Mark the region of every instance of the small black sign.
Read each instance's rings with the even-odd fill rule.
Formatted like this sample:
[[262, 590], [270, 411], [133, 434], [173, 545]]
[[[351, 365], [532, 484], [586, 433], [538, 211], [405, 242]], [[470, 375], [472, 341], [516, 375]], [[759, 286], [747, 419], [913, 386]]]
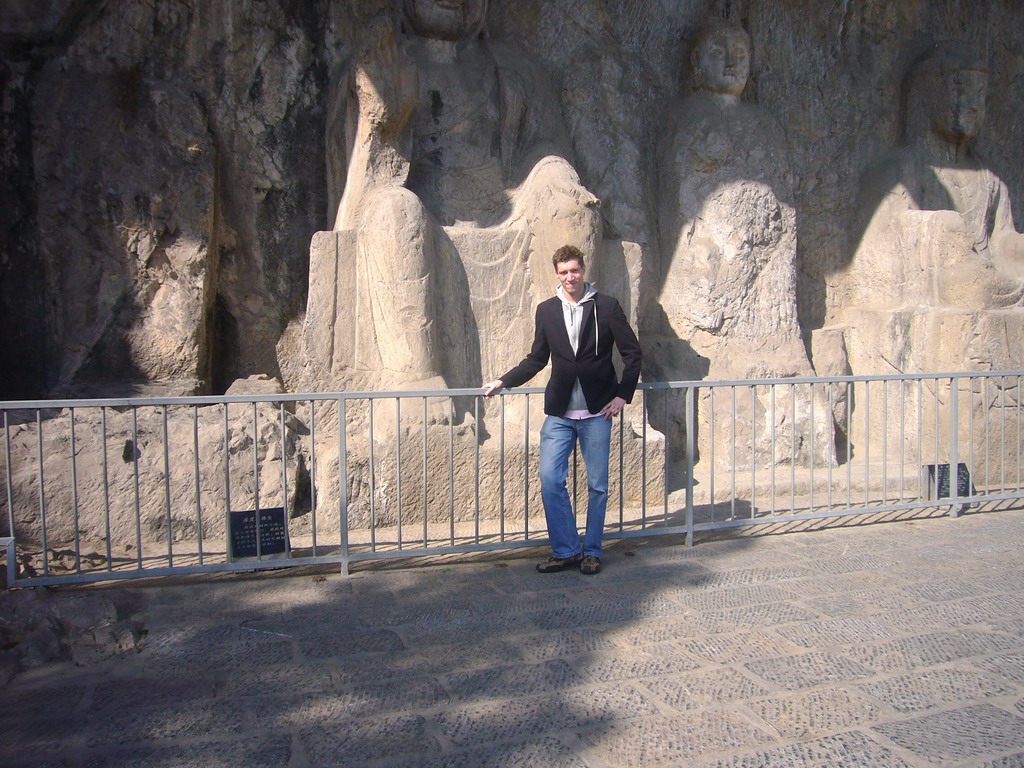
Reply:
[[[932, 464], [924, 465], [923, 479], [926, 483], [928, 499], [950, 498], [950, 463], [936, 465]], [[966, 464], [961, 462], [957, 466], [957, 497], [962, 498], [975, 495], [976, 491], [971, 481], [970, 473]]]
[[[288, 539], [287, 522], [284, 508], [278, 507], [258, 510], [242, 510], [229, 512], [229, 533], [230, 559], [255, 558], [259, 556], [288, 556]], [[257, 516], [259, 520], [259, 546], [257, 549]]]

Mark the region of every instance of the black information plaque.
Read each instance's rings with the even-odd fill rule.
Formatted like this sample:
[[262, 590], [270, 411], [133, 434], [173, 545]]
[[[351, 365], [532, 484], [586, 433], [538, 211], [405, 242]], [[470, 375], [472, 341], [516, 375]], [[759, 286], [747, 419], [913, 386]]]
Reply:
[[[922, 484], [926, 489], [926, 499], [933, 500], [951, 497], [950, 476], [950, 463], [944, 464], [927, 464], [922, 467]], [[957, 464], [956, 496], [962, 498], [973, 496], [976, 491], [971, 481], [969, 469], [966, 464], [961, 462]]]
[[229, 512], [229, 543], [231, 560], [271, 556], [276, 559], [288, 556], [289, 547], [286, 515], [282, 507], [259, 509], [259, 548], [257, 548], [257, 510], [238, 510]]

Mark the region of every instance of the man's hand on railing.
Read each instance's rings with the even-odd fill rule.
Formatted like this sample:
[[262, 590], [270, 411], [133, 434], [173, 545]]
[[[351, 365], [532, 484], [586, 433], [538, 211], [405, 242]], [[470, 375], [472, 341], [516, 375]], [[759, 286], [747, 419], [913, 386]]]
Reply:
[[483, 385], [485, 398], [490, 399], [494, 395], [496, 391], [502, 389], [504, 385], [502, 380], [497, 379], [486, 383]]

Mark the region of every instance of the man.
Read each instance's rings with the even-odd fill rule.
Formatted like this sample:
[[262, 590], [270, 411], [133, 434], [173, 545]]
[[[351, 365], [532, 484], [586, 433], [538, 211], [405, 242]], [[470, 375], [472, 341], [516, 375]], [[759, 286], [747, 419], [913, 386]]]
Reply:
[[[608, 491], [608, 473], [611, 421], [632, 398], [640, 374], [641, 348], [617, 299], [599, 294], [584, 278], [586, 269], [583, 253], [575, 246], [563, 246], [555, 252], [552, 259], [559, 284], [555, 297], [543, 301], [536, 308], [534, 343], [530, 352], [515, 368], [483, 386], [488, 399], [500, 388], [523, 385], [552, 361], [551, 377], [545, 391], [545, 421], [541, 431], [540, 454], [541, 490], [553, 556], [536, 567], [542, 573], [554, 573], [579, 564], [582, 573], [593, 576], [601, 569], [602, 538]], [[586, 466], [589, 488], [586, 530], [581, 547], [575, 519], [566, 485], [569, 458], [578, 439]], [[612, 362], [612, 347], [617, 345], [624, 364], [621, 383], [617, 378]]]

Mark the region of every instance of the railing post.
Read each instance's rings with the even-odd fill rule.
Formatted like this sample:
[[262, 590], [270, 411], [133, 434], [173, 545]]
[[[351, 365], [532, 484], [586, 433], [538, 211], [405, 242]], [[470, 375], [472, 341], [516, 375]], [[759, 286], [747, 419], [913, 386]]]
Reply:
[[696, 409], [697, 391], [696, 387], [687, 387], [685, 404], [687, 441], [686, 450], [686, 531], [685, 546], [693, 546], [694, 530], [694, 458], [696, 447], [695, 433], [696, 429]]
[[14, 536], [9, 537], [0, 538], [0, 546], [6, 547], [7, 569], [7, 573], [6, 586], [9, 588], [13, 586], [17, 579], [16, 546]]
[[349, 576], [349, 539], [347, 509], [347, 469], [346, 420], [346, 398], [338, 397], [338, 453], [339, 459], [338, 481], [339, 485], [338, 492], [339, 518], [341, 545], [341, 556], [340, 571], [343, 576]]
[[75, 420], [75, 408], [69, 408], [69, 424], [71, 479], [71, 490], [74, 531], [75, 572], [81, 574], [81, 546], [78, 489], [76, 445]]
[[[193, 422], [193, 446], [195, 493], [196, 529], [199, 564], [204, 565], [202, 505], [202, 486], [200, 478], [200, 456], [198, 406], [193, 406], [192, 410]], [[106, 522], [108, 533], [107, 537], [108, 557], [108, 570], [110, 569], [109, 502], [107, 490], [107, 475], [105, 409], [104, 410], [104, 424], [103, 428], [104, 436], [103, 458], [104, 468], [104, 494], [106, 506]]]
[[524, 410], [524, 446], [523, 450], [524, 504], [524, 539], [528, 541], [530, 538], [530, 530], [529, 526], [530, 520], [530, 481], [530, 395], [525, 393]]
[[231, 491], [230, 468], [230, 437], [228, 412], [229, 404], [224, 401], [222, 410], [223, 420], [223, 442], [224, 496], [225, 502], [224, 521], [225, 550], [229, 562], [233, 562], [231, 540]]
[[[13, 475], [9, 423], [9, 418], [7, 410], [3, 410], [3, 420], [5, 451], [6, 485], [6, 489], [9, 535], [13, 543], [13, 538], [16, 534], [15, 521], [13, 487]], [[8, 559], [9, 568], [10, 567], [11, 559], [9, 554]], [[108, 564], [110, 559], [108, 555]]]
[[958, 380], [955, 376], [950, 378], [950, 455], [949, 479], [950, 497], [950, 517], [958, 517], [961, 509], [958, 499], [959, 495], [958, 446]]
[[428, 519], [428, 500], [429, 496], [428, 483], [428, 437], [427, 433], [428, 415], [428, 399], [425, 395], [422, 400], [422, 464], [421, 471], [422, 477], [421, 482], [423, 499], [422, 503], [423, 525], [423, 547], [427, 549], [429, 540]]
[[[48, 554], [49, 550], [48, 543], [46, 517], [45, 494], [46, 485], [45, 480], [43, 450], [43, 429], [42, 412], [39, 408], [35, 410], [37, 438], [36, 442], [37, 450], [37, 476], [39, 500], [39, 510], [41, 531], [42, 559], [43, 576], [49, 576], [49, 559]], [[11, 534], [15, 533], [12, 527]]]

